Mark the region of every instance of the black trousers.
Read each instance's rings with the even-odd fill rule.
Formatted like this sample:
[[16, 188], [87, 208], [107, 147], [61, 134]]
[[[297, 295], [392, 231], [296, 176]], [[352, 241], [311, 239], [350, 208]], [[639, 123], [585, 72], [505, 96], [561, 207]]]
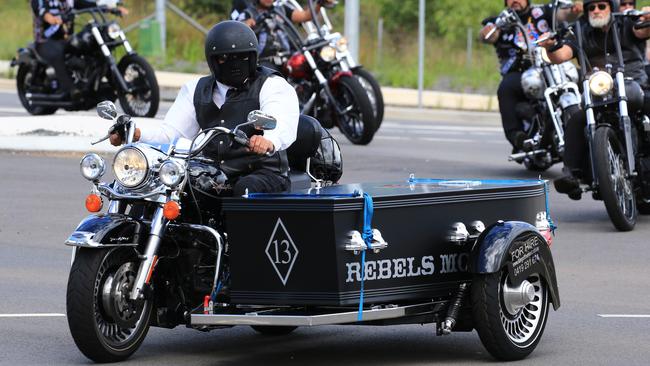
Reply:
[[61, 90], [65, 92], [70, 92], [74, 85], [73, 81], [65, 66], [65, 53], [66, 41], [62, 40], [48, 40], [43, 43], [37, 43], [37, 53], [43, 58], [55, 69], [57, 79]]
[[586, 135], [586, 115], [583, 110], [579, 110], [568, 118], [565, 128], [565, 149], [563, 159], [565, 167], [571, 171], [575, 176], [580, 177], [588, 171], [588, 145]]
[[521, 72], [509, 72], [503, 76], [502, 80], [498, 88], [497, 94], [504, 133], [509, 142], [514, 145], [514, 134], [518, 131], [523, 131], [523, 125], [521, 120], [517, 114], [517, 104], [523, 102], [527, 101], [521, 85]]
[[269, 193], [280, 192], [288, 190], [290, 185], [290, 182], [288, 178], [266, 169], [262, 169], [240, 177], [236, 180], [233, 186], [233, 196], [240, 196], [245, 194], [247, 189], [249, 193]]

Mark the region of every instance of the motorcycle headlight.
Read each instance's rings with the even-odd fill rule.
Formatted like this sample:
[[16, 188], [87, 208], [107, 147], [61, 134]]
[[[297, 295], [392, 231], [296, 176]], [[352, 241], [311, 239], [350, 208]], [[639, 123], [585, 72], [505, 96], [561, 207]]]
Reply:
[[533, 67], [534, 68], [530, 68], [523, 73], [521, 77], [521, 82], [522, 88], [524, 92], [529, 98], [538, 99], [542, 99], [544, 96], [544, 92], [546, 88], [545, 82], [542, 75], [541, 70]]
[[579, 76], [577, 68], [572, 62], [566, 61], [568, 62], [565, 62], [560, 65], [564, 71], [565, 74], [569, 80], [569, 81], [574, 82], [578, 82], [579, 80]]
[[597, 96], [604, 96], [608, 94], [612, 90], [613, 86], [613, 80], [610, 74], [604, 71], [597, 71], [589, 77], [588, 82], [589, 88], [591, 93]]
[[330, 62], [334, 60], [336, 57], [336, 49], [330, 46], [326, 46], [321, 49], [320, 54], [321, 59], [322, 59], [326, 62]]
[[167, 186], [172, 188], [176, 186], [181, 183], [185, 175], [185, 168], [181, 164], [177, 162], [172, 160], [168, 160], [163, 163], [160, 168], [159, 173], [159, 178], [161, 182]]
[[148, 172], [148, 163], [144, 154], [139, 150], [135, 148], [124, 148], [117, 153], [113, 162], [113, 170], [116, 178], [121, 185], [128, 188], [133, 188], [143, 183], [147, 176]]
[[114, 40], [118, 38], [119, 38], [121, 30], [120, 26], [116, 23], [112, 23], [108, 26], [107, 30], [107, 33], [110, 38]]
[[95, 181], [103, 175], [105, 171], [105, 163], [103, 158], [96, 154], [92, 153], [84, 156], [80, 163], [80, 169], [82, 176], [86, 179], [91, 181]]
[[348, 51], [348, 40], [344, 37], [340, 37], [336, 44], [336, 46], [338, 51], [342, 53]]

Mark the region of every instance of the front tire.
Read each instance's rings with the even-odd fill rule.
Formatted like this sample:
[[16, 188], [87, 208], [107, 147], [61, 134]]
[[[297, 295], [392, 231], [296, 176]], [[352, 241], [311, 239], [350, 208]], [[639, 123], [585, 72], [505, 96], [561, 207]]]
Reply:
[[[354, 144], [363, 145], [370, 143], [376, 131], [376, 123], [372, 107], [366, 91], [355, 77], [344, 75], [339, 78], [334, 95], [338, 105], [343, 110], [348, 110], [344, 114], [336, 116], [337, 124], [342, 133]], [[336, 114], [336, 110], [332, 112]]]
[[21, 103], [28, 113], [32, 115], [49, 115], [53, 114], [57, 111], [58, 107], [36, 106], [30, 105], [26, 95], [31, 87], [34, 76], [32, 68], [26, 65], [22, 64], [18, 66], [16, 78], [17, 92]]
[[137, 55], [127, 55], [121, 59], [118, 65], [118, 69], [129, 87], [135, 88], [133, 93], [126, 93], [117, 86], [118, 90], [117, 94], [122, 108], [127, 115], [138, 117], [154, 117], [158, 110], [160, 98], [159, 93], [159, 88], [154, 70], [145, 59]]
[[534, 287], [533, 300], [524, 305], [513, 304], [505, 293], [513, 290], [508, 283], [508, 275], [505, 270], [497, 273], [476, 276], [472, 284], [472, 310], [475, 327], [484, 346], [492, 356], [499, 360], [506, 361], [519, 360], [525, 358], [535, 349], [541, 338], [547, 321], [549, 298], [547, 286], [543, 279], [537, 274], [532, 274], [525, 280]]
[[115, 362], [125, 360], [137, 350], [148, 332], [152, 306], [152, 302], [146, 299], [139, 306], [119, 295], [128, 296], [140, 263], [135, 252], [130, 248], [100, 249], [78, 248], [76, 257], [71, 269], [68, 282], [66, 307], [69, 327], [73, 338], [80, 351], [87, 357], [96, 362]]
[[634, 228], [637, 217], [637, 212], [634, 188], [631, 181], [627, 176], [626, 158], [622, 144], [621, 144], [615, 131], [611, 127], [605, 126], [597, 128], [594, 138], [594, 159], [596, 174], [598, 180], [599, 192], [605, 204], [610, 219], [618, 231], [630, 231]]
[[381, 88], [377, 81], [371, 73], [360, 67], [353, 70], [353, 73], [357, 78], [361, 85], [366, 91], [372, 106], [376, 123], [376, 129], [379, 129], [384, 117], [384, 102]]

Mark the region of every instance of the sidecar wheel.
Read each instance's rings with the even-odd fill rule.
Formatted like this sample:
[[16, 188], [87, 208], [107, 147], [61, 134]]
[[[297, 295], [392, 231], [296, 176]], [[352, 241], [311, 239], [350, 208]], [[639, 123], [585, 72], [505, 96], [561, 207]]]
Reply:
[[137, 350], [148, 332], [152, 306], [152, 302], [147, 300], [137, 305], [121, 295], [127, 295], [134, 282], [137, 273], [139, 261], [134, 251], [129, 248], [103, 249], [91, 249], [79, 248], [69, 275], [66, 306], [68, 322], [71, 334], [80, 351], [87, 357], [96, 362], [115, 362], [125, 360]]
[[261, 334], [267, 336], [279, 336], [289, 334], [298, 328], [295, 326], [251, 326], [252, 329]]
[[[499, 360], [508, 361], [523, 359], [535, 349], [540, 340], [546, 324], [548, 311], [548, 291], [546, 283], [538, 274], [532, 274], [525, 281], [526, 287], [518, 288], [511, 288], [508, 284], [508, 273], [504, 271], [498, 273], [476, 276], [472, 284], [472, 309], [475, 327], [484, 346], [492, 356]], [[525, 296], [519, 296], [519, 302], [515, 301], [513, 294], [521, 294], [525, 293], [530, 301], [525, 305], [520, 299]], [[527, 287], [532, 290], [523, 291]]]

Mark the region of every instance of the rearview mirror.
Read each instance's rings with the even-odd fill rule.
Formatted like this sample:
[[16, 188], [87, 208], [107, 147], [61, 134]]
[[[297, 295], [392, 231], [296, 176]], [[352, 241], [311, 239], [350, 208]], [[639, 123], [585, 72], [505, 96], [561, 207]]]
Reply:
[[270, 130], [275, 129], [277, 124], [277, 120], [272, 116], [264, 113], [258, 110], [252, 110], [248, 115], [247, 120], [247, 124], [252, 124], [256, 130]]
[[109, 120], [114, 120], [117, 116], [117, 112], [116, 107], [114, 103], [110, 101], [103, 101], [99, 103], [98, 103], [96, 108], [97, 112], [97, 113], [101, 118]]

